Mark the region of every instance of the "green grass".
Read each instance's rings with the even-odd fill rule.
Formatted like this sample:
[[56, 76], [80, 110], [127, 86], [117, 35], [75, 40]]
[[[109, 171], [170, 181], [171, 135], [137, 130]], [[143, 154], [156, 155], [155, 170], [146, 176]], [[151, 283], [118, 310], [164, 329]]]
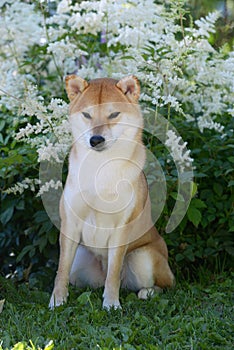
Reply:
[[[161, 349], [171, 350], [191, 349], [195, 350], [202, 349], [212, 350], [210, 349], [230, 350], [234, 343], [232, 286], [233, 282], [231, 275], [209, 276], [209, 282], [191, 284], [184, 282], [178, 283], [175, 288], [160, 295], [156, 295], [147, 301], [138, 300], [135, 294], [121, 290], [121, 299], [123, 310], [108, 312], [102, 309], [102, 289], [94, 290], [78, 290], [71, 288], [68, 304], [60, 307], [53, 312], [48, 310], [47, 306], [49, 299], [49, 294], [44, 292], [29, 289], [28, 285], [21, 285], [16, 288], [13, 284], [1, 278], [0, 299], [4, 297], [6, 301], [0, 317], [0, 349], [15, 349], [19, 350], [28, 349], [54, 349], [58, 350], [87, 349], [148, 349], [152, 350]], [[50, 341], [54, 341], [50, 345], [46, 346]]]

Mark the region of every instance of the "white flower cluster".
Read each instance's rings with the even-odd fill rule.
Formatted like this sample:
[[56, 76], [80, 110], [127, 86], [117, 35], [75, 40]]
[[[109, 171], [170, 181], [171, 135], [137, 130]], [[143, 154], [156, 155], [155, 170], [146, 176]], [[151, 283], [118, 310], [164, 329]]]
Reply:
[[38, 197], [42, 195], [43, 193], [47, 192], [51, 189], [55, 189], [56, 190], [63, 187], [62, 182], [58, 180], [58, 181], [55, 182], [52, 178], [51, 180], [46, 182], [46, 183], [42, 185], [40, 183], [40, 189], [38, 193], [37, 194]]
[[[196, 22], [198, 28], [185, 28], [183, 33], [184, 37], [181, 41], [175, 40], [176, 31], [165, 35], [171, 39], [166, 38], [158, 44], [156, 49], [153, 45], [150, 54], [140, 67], [141, 71], [140, 76], [142, 80], [148, 88], [142, 97], [142, 100], [147, 102], [151, 100], [153, 104], [159, 106], [168, 105], [169, 109], [173, 108], [176, 112], [185, 117], [187, 121], [191, 121], [203, 132], [204, 128], [213, 129], [218, 132], [224, 132], [224, 126], [215, 120], [224, 113], [231, 115], [234, 97], [234, 68], [233, 51], [225, 60], [222, 53], [215, 50], [209, 43], [207, 38], [209, 33], [214, 32], [214, 24], [220, 14], [215, 13], [209, 15], [201, 20]], [[165, 54], [160, 58], [163, 49]], [[172, 30], [179, 30], [175, 26]]]
[[72, 142], [70, 128], [68, 121], [68, 106], [66, 102], [60, 99], [52, 98], [48, 105], [45, 104], [44, 99], [40, 96], [38, 96], [38, 92], [36, 86], [29, 86], [26, 93], [23, 103], [21, 104], [20, 117], [26, 117], [30, 119], [33, 115], [38, 120], [32, 124], [28, 121], [25, 127], [19, 129], [18, 133], [16, 135], [16, 140], [23, 140], [31, 145], [31, 146], [36, 148], [38, 153], [38, 163], [44, 160], [62, 162], [68, 151]]
[[7, 43], [1, 49], [7, 56], [8, 58], [13, 57], [16, 61], [20, 59], [29, 49], [33, 45], [39, 43], [42, 36], [43, 29], [41, 25], [43, 22], [43, 18], [40, 13], [35, 11], [35, 5], [24, 2], [16, 1], [1, 1], [0, 4], [1, 15], [0, 28], [1, 35], [0, 40], [1, 43]]
[[209, 129], [213, 129], [217, 131], [218, 132], [222, 133], [224, 129], [224, 126], [219, 123], [215, 122], [211, 119], [206, 119], [203, 117], [198, 117], [198, 126], [201, 132], [203, 132], [205, 128]]
[[75, 57], [79, 57], [83, 55], [87, 55], [87, 52], [76, 47], [78, 46], [73, 43], [69, 42], [68, 38], [64, 39], [62, 39], [59, 41], [53, 43], [49, 43], [47, 50], [48, 54], [52, 53], [54, 54], [56, 59], [56, 62], [59, 66], [63, 66], [66, 61], [66, 65], [68, 69], [74, 69], [75, 67], [73, 64], [73, 67], [71, 66], [73, 62], [74, 65], [74, 60]]
[[51, 189], [55, 189], [56, 190], [63, 187], [62, 182], [58, 180], [56, 182], [52, 179], [43, 184], [42, 184], [40, 179], [32, 179], [26, 178], [20, 182], [18, 182], [13, 186], [10, 188], [5, 190], [4, 192], [8, 194], [12, 193], [16, 195], [17, 194], [21, 194], [26, 190], [30, 190], [33, 192], [35, 192], [38, 186], [40, 187], [39, 192], [38, 190], [37, 195], [38, 197], [42, 195], [43, 193], [47, 192]]
[[173, 159], [179, 171], [182, 173], [188, 168], [192, 169], [192, 164], [193, 160], [190, 156], [191, 151], [186, 149], [187, 143], [188, 142], [183, 142], [182, 138], [181, 137], [176, 135], [176, 133], [172, 130], [168, 130], [166, 134], [167, 136], [167, 140], [166, 138], [165, 144], [168, 148]]
[[6, 1], [2, 0], [0, 3], [0, 55], [0, 92], [1, 104], [5, 106], [10, 110], [16, 110], [19, 105], [19, 100], [22, 96], [27, 82], [35, 82], [35, 78], [26, 69], [23, 73], [21, 67], [25, 58], [26, 53], [34, 44], [38, 44], [42, 35], [42, 30], [41, 23], [43, 23], [41, 14], [35, 11], [35, 7], [33, 4], [23, 3], [16, 1]]
[[192, 32], [195, 38], [196, 37], [205, 37], [209, 38], [210, 34], [211, 33], [215, 33], [215, 24], [220, 15], [218, 11], [211, 13], [207, 16], [198, 20], [195, 21], [196, 26], [197, 24], [198, 29]]
[[40, 185], [41, 181], [38, 179], [32, 179], [26, 178], [20, 182], [16, 183], [15, 185], [10, 188], [3, 191], [9, 194], [11, 193], [16, 194], [22, 194], [25, 190], [29, 189], [34, 192], [35, 191], [37, 186]]

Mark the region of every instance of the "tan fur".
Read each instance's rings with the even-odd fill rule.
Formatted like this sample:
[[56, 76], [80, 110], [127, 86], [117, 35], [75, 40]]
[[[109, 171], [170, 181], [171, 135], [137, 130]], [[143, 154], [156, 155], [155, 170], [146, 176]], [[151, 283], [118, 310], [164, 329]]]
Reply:
[[119, 81], [107, 78], [95, 80], [88, 82], [72, 74], [66, 78], [66, 87], [70, 103], [70, 120], [74, 141], [69, 160], [69, 170], [65, 188], [60, 205], [61, 224], [60, 241], [60, 260], [54, 288], [50, 302], [50, 309], [67, 301], [69, 281], [79, 287], [87, 285], [94, 287], [104, 286], [103, 307], [108, 309], [112, 306], [116, 308], [120, 307], [119, 298], [120, 285], [139, 292], [139, 297], [144, 298], [158, 288], [171, 287], [175, 281], [168, 264], [168, 254], [166, 244], [153, 225], [151, 218], [151, 210], [147, 184], [142, 170], [145, 162], [145, 149], [142, 142], [143, 120], [138, 103], [140, 92], [140, 86], [136, 77], [132, 76], [123, 78]]

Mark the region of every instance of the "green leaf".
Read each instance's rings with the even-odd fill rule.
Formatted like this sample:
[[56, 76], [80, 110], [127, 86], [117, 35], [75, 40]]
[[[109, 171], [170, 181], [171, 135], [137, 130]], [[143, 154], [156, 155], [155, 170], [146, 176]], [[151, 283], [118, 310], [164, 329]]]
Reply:
[[127, 56], [123, 56], [119, 59], [123, 60], [126, 59], [130, 59], [134, 60], [134, 57], [129, 55], [125, 55]]
[[232, 256], [234, 256], [234, 247], [227, 247], [229, 246], [225, 247], [226, 252]]
[[90, 298], [91, 292], [83, 292], [77, 299], [78, 303], [82, 305], [84, 305], [88, 303], [89, 301], [90, 303]]
[[192, 191], [191, 196], [194, 197], [196, 195], [197, 191], [197, 184], [193, 182], [192, 183]]
[[188, 260], [194, 262], [195, 260], [194, 254], [192, 250], [190, 249], [184, 251], [184, 256], [186, 256]]
[[25, 208], [25, 204], [24, 200], [21, 200], [17, 203], [16, 208], [18, 210], [24, 210]]
[[198, 226], [201, 221], [202, 216], [199, 210], [196, 208], [192, 206], [188, 208], [187, 214], [189, 221], [191, 221], [194, 225], [195, 227], [199, 227]]
[[6, 124], [4, 120], [0, 120], [0, 131], [2, 131], [5, 126], [5, 124]]
[[[29, 253], [29, 257], [32, 258], [34, 255], [35, 257], [35, 252], [36, 250], [34, 246], [30, 251]], [[40, 250], [40, 252], [41, 252], [41, 251]]]
[[3, 225], [4, 225], [12, 218], [14, 210], [14, 206], [11, 206], [7, 208], [0, 216], [0, 220]]
[[8, 157], [4, 158], [1, 159], [1, 167], [5, 166], [9, 166], [13, 165], [22, 164], [23, 162], [23, 157], [21, 155], [14, 153], [16, 154], [10, 154]]
[[40, 236], [39, 243], [39, 250], [41, 254], [43, 250], [47, 244], [48, 241], [46, 236], [42, 236], [41, 238]]
[[219, 183], [215, 183], [213, 186], [213, 188], [216, 194], [221, 197], [223, 193], [223, 188]]
[[27, 247], [26, 245], [17, 257], [16, 262], [17, 262], [21, 261], [24, 256], [29, 252], [34, 249], [35, 249], [33, 245], [28, 245]]
[[181, 261], [185, 259], [184, 255], [183, 255], [179, 253], [178, 255], [177, 253], [175, 258], [177, 262]]
[[228, 182], [228, 187], [230, 187], [234, 186], [234, 180], [232, 180]]
[[185, 201], [182, 195], [176, 192], [171, 192], [170, 195], [172, 198], [178, 201], [184, 202]]
[[49, 231], [48, 236], [49, 243], [53, 245], [56, 243], [58, 236], [58, 232], [54, 229], [53, 229]]
[[196, 198], [193, 198], [191, 202], [191, 206], [195, 207], [196, 208], [205, 208], [207, 207], [205, 203], [200, 199]]

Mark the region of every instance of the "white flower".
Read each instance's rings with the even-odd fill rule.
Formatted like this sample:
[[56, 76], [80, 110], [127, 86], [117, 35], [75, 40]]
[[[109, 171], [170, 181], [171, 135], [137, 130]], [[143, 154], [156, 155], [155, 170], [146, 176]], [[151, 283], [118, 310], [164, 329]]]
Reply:
[[57, 64], [62, 65], [63, 65], [64, 62], [70, 58], [73, 58], [74, 61], [76, 57], [78, 57], [82, 55], [87, 55], [87, 52], [83, 50], [78, 49], [76, 44], [69, 42], [68, 38], [64, 39], [49, 44], [47, 50], [48, 53], [52, 53], [55, 55]]
[[22, 3], [15, 1], [10, 4], [9, 3], [1, 14], [0, 29], [1, 35], [0, 39], [0, 43], [2, 46], [4, 42], [7, 42], [7, 45], [3, 46], [2, 49], [6, 53], [10, 53], [17, 56], [17, 58], [21, 57], [28, 49], [32, 45], [38, 43], [42, 35], [43, 29], [41, 25], [43, 22], [43, 18], [41, 12], [36, 12], [33, 4]]
[[51, 188], [56, 190], [63, 187], [62, 184], [63, 183], [59, 180], [55, 182], [52, 178], [51, 180], [42, 185], [40, 185], [40, 189], [37, 194], [37, 198], [38, 197], [43, 195], [43, 193], [48, 192]]
[[12, 193], [14, 194], [18, 194], [16, 193], [22, 194], [26, 189], [30, 189], [33, 192], [35, 192], [36, 188], [36, 186], [40, 184], [42, 182], [38, 179], [32, 179], [26, 178], [20, 182], [18, 182], [13, 186], [5, 191], [8, 194]]
[[198, 26], [198, 30], [194, 31], [194, 35], [197, 36], [204, 36], [208, 38], [209, 38], [210, 34], [215, 32], [215, 23], [220, 16], [220, 14], [217, 10], [216, 12], [210, 13], [205, 17], [195, 21], [195, 24]]
[[187, 168], [192, 167], [192, 164], [193, 160], [190, 156], [191, 151], [186, 149], [187, 142], [183, 142], [181, 137], [176, 135], [176, 133], [172, 130], [168, 130], [166, 134], [167, 138], [165, 142], [165, 144], [168, 148], [173, 159], [178, 169], [182, 172]]
[[199, 117], [198, 120], [198, 126], [201, 132], [203, 132], [205, 128], [207, 129], [214, 130], [218, 132], [222, 133], [224, 129], [224, 126], [219, 123], [215, 122], [210, 118], [203, 117]]
[[60, 14], [65, 13], [70, 11], [71, 0], [63, 0], [59, 2], [57, 9], [58, 14]]

